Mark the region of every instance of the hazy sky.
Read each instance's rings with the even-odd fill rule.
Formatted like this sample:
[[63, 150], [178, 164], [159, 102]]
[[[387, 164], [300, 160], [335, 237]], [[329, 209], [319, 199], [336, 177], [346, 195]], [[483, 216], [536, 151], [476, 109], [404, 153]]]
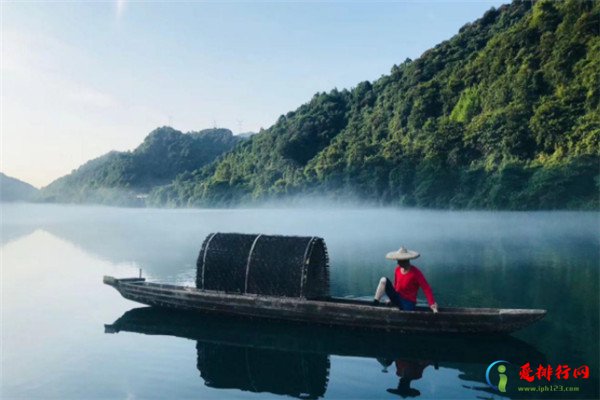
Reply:
[[461, 26], [479, 17], [490, 7], [502, 5], [503, 1], [451, 1], [376, 3], [338, 2], [272, 2], [250, 3], [181, 1], [173, 3], [121, 1], [108, 2], [1, 2], [2, 11], [1, 90], [1, 171], [40, 187], [69, 172], [84, 162], [112, 150], [134, 149], [153, 128], [168, 124], [183, 131], [198, 130], [214, 126], [227, 127], [236, 132], [267, 128], [281, 115], [308, 101], [315, 92], [354, 87], [359, 81], [376, 79], [406, 58], [417, 58], [422, 52], [455, 34]]

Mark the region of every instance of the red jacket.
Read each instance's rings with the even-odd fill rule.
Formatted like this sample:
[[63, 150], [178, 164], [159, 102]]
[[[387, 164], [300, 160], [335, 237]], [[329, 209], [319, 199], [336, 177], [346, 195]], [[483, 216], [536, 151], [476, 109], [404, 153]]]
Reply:
[[416, 266], [412, 265], [407, 274], [402, 274], [401, 267], [398, 266], [395, 271], [395, 276], [394, 289], [405, 299], [411, 301], [416, 302], [417, 295], [419, 287], [422, 289], [427, 299], [429, 305], [435, 304], [435, 300], [431, 288], [420, 270]]

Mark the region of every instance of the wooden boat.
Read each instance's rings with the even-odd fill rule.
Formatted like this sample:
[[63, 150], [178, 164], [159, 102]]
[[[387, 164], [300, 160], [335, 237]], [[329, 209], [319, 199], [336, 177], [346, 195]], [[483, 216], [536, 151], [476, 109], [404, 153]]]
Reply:
[[259, 318], [353, 328], [401, 332], [458, 333], [509, 333], [522, 328], [544, 317], [547, 311], [536, 309], [455, 308], [440, 308], [437, 314], [432, 313], [428, 308], [418, 307], [416, 311], [403, 311], [391, 306], [374, 306], [370, 301], [365, 301], [331, 297], [319, 299], [309, 299], [275, 296], [263, 296], [247, 294], [232, 294], [188, 287], [146, 282], [144, 278], [133, 278], [119, 279], [105, 275], [104, 283], [113, 287], [125, 298], [140, 303], [157, 307], [255, 318]]
[[196, 287], [188, 287], [146, 282], [143, 278], [117, 279], [106, 275], [103, 282], [118, 290], [123, 297], [147, 305], [165, 308], [206, 312], [247, 317], [364, 329], [400, 332], [461, 333], [508, 333], [524, 327], [544, 317], [546, 310], [522, 309], [463, 308], [441, 308], [436, 315], [427, 308], [417, 307], [416, 311], [402, 311], [394, 307], [373, 305], [370, 301], [330, 297], [329, 289], [328, 255], [324, 240], [317, 237], [274, 236], [258, 234], [212, 233], [205, 239], [197, 260]]

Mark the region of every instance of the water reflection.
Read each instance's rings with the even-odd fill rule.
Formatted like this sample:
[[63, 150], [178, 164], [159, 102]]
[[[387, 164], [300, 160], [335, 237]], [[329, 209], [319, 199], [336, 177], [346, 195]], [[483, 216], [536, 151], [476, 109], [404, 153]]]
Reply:
[[[58, 398], [121, 398], [129, 396], [160, 398], [206, 396], [248, 399], [266, 396], [252, 392], [209, 388], [184, 361], [198, 358], [189, 342], [166, 336], [161, 338], [121, 335], [117, 338], [102, 334], [96, 327], [135, 306], [101, 283], [102, 275], [126, 276], [136, 274], [139, 266], [150, 280], [182, 284], [194, 283], [195, 262], [202, 240], [210, 231], [256, 232], [323, 236], [327, 241], [331, 262], [331, 289], [334, 296], [371, 296], [379, 278], [393, 271], [382, 255], [404, 243], [421, 251], [422, 255], [416, 264], [425, 272], [439, 302], [445, 306], [547, 308], [547, 318], [514, 335], [542, 350], [549, 364], [589, 365], [593, 372], [589, 380], [573, 382], [581, 386], [580, 398], [599, 398], [599, 295], [600, 213], [519, 213], [445, 212], [406, 210], [165, 210], [2, 204], [2, 323], [4, 379], [0, 397], [40, 398], [51, 394]], [[396, 360], [427, 363], [420, 379], [413, 378], [408, 387], [421, 391], [420, 397], [440, 398], [493, 397], [484, 379], [485, 366], [495, 359], [529, 353], [520, 342], [497, 340], [492, 345], [468, 339], [422, 338], [386, 338], [317, 330], [298, 326], [294, 330], [271, 328], [268, 342], [284, 342], [284, 352], [326, 355], [330, 365], [325, 397], [348, 398], [393, 397], [386, 389], [403, 391], [410, 376], [406, 367], [397, 375]], [[219, 335], [210, 339], [214, 342], [229, 338], [237, 347], [259, 342], [255, 331], [246, 326], [218, 329], [205, 320]], [[390, 363], [385, 375], [376, 358]], [[541, 355], [535, 352], [526, 360], [535, 363]], [[193, 340], [205, 343], [206, 330]], [[160, 355], [150, 346], [160, 342]], [[73, 329], [63, 330], [67, 320]], [[298, 339], [297, 329], [305, 333]]]
[[333, 328], [239, 319], [144, 307], [128, 311], [111, 325], [105, 325], [105, 333], [117, 333], [123, 331], [154, 335], [166, 335], [196, 340], [197, 367], [206, 386], [223, 389], [232, 388], [244, 391], [283, 394], [299, 398], [317, 398], [325, 396], [330, 370], [330, 356], [371, 358], [378, 361], [386, 373], [389, 368], [394, 368], [399, 381], [396, 388], [382, 387], [381, 391], [398, 395], [404, 398], [420, 396], [420, 390], [411, 387], [411, 383], [422, 378], [424, 370], [429, 366], [456, 369], [473, 390], [480, 390], [479, 385], [473, 387], [473, 380], [485, 387], [485, 367], [494, 360], [505, 359], [515, 363], [532, 362], [546, 363], [545, 355], [528, 343], [510, 336], [468, 336], [402, 335], [360, 331], [350, 331]]
[[302, 398], [316, 399], [325, 395], [330, 364], [328, 355], [314, 353], [294, 352], [264, 348], [248, 347], [216, 343], [197, 341], [197, 367], [207, 387], [223, 389], [239, 389], [243, 391], [260, 392], [265, 392]]
[[399, 378], [398, 386], [395, 388], [388, 388], [386, 392], [400, 396], [403, 398], [420, 396], [421, 392], [417, 389], [411, 387], [411, 382], [414, 380], [420, 380], [423, 376], [423, 371], [432, 364], [427, 361], [422, 361], [418, 362], [400, 359], [395, 360], [387, 359], [381, 359], [377, 360], [384, 366], [384, 369], [387, 373], [387, 368], [393, 363], [395, 364], [396, 374]]

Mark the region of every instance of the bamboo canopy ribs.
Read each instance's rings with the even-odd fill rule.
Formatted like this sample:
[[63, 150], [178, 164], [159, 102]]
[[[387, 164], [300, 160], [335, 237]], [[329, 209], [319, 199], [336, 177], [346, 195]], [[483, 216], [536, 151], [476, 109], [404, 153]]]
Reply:
[[231, 293], [304, 298], [309, 299], [329, 297], [328, 255], [324, 239], [317, 237], [282, 236], [256, 234], [214, 233], [207, 236], [200, 251], [197, 262], [196, 288], [200, 289]]
[[144, 304], [165, 309], [175, 309], [248, 318], [257, 318], [301, 323], [394, 332], [467, 333], [508, 333], [524, 327], [544, 317], [547, 311], [536, 309], [459, 308], [441, 307], [438, 313], [432, 313], [428, 308], [417, 306], [414, 311], [406, 311], [390, 306], [377, 306], [367, 300], [332, 297], [330, 293], [328, 252], [324, 240], [319, 237], [283, 236], [256, 234], [222, 233], [212, 233], [205, 238], [198, 255], [195, 287], [146, 282], [145, 278], [116, 278], [105, 275], [104, 283], [113, 287], [125, 298]]

